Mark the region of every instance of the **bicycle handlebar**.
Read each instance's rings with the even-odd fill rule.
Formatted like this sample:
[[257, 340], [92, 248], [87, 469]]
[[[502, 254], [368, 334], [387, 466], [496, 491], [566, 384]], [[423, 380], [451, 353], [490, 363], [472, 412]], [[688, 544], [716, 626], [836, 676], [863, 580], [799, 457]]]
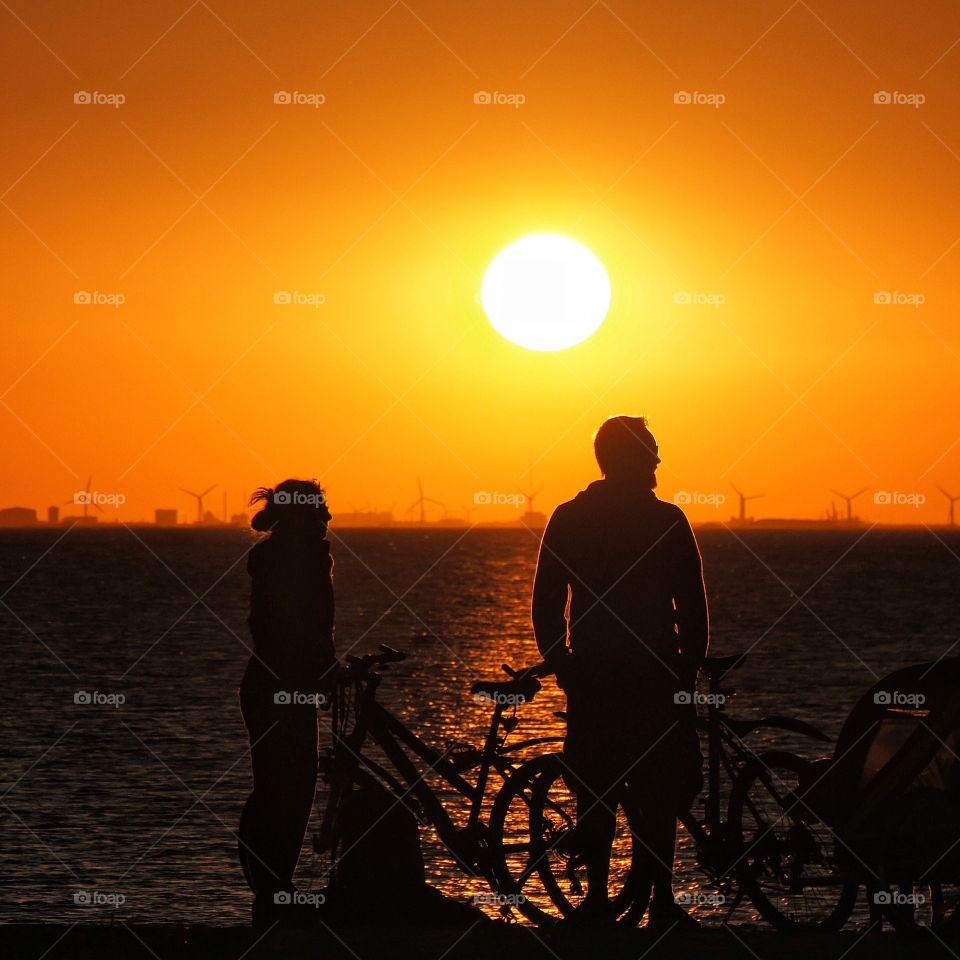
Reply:
[[514, 680], [521, 681], [532, 678], [539, 678], [547, 676], [554, 672], [552, 667], [548, 665], [544, 660], [538, 663], [521, 669], [515, 669], [505, 663], [501, 664], [501, 669]]
[[385, 644], [379, 644], [380, 653], [360, 656], [348, 655], [345, 658], [346, 667], [350, 670], [364, 675], [374, 668], [381, 666], [385, 666], [390, 663], [404, 661], [408, 655], [405, 651], [397, 650]]

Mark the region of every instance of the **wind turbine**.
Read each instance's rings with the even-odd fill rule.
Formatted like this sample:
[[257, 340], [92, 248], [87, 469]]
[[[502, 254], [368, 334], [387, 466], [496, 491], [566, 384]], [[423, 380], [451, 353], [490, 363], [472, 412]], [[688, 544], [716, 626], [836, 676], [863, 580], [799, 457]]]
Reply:
[[738, 518], [740, 522], [746, 522], [746, 503], [750, 500], [757, 499], [766, 495], [762, 494], [744, 495], [736, 486], [731, 483], [731, 486], [737, 494], [739, 499], [739, 516]]
[[852, 504], [853, 500], [863, 494], [867, 488], [863, 488], [850, 495], [844, 494], [834, 488], [830, 488], [831, 492], [846, 502], [846, 522], [853, 522]]
[[198, 510], [197, 519], [198, 524], [202, 523], [203, 513], [203, 498], [216, 488], [217, 484], [213, 484], [201, 493], [197, 493], [184, 488], [180, 488], [182, 492], [194, 497], [197, 499], [197, 506]]
[[955, 524], [955, 516], [954, 505], [956, 501], [960, 500], [960, 495], [952, 495], [942, 487], [938, 486], [938, 490], [949, 500], [949, 525], [954, 528]]
[[[76, 491], [72, 499], [64, 502], [66, 504], [78, 505], [77, 494], [84, 494], [81, 501], [83, 510], [82, 517], [84, 521], [89, 521], [89, 508], [91, 504], [92, 475], [89, 475], [86, 487], [81, 491]], [[98, 511], [103, 512], [99, 504], [93, 504]]]
[[446, 505], [436, 499], [424, 497], [421, 479], [418, 476], [417, 483], [419, 496], [407, 509], [408, 513], [419, 507], [419, 522], [422, 526], [426, 524], [426, 505], [431, 504], [439, 506], [446, 514]]
[[528, 492], [521, 490], [518, 491], [524, 496], [527, 507], [525, 514], [532, 514], [534, 511], [534, 503], [535, 497], [542, 491], [539, 489], [532, 492]]

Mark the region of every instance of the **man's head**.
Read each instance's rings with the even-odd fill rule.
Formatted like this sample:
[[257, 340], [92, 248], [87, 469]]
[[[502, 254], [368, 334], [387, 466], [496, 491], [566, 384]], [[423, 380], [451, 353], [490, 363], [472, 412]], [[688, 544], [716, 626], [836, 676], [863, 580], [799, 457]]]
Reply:
[[594, 434], [594, 448], [597, 461], [604, 477], [614, 479], [628, 479], [648, 483], [651, 488], [656, 486], [655, 470], [660, 461], [656, 440], [648, 428], [646, 417], [617, 416], [607, 419]]

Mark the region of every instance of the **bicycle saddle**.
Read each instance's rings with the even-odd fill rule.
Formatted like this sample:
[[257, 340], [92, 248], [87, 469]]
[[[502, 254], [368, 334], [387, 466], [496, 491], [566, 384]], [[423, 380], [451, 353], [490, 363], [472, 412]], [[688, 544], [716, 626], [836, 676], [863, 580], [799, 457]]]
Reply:
[[708, 679], [719, 679], [727, 672], [737, 668], [743, 664], [746, 660], [746, 654], [742, 653], [721, 657], [705, 657], [701, 664], [701, 669]]

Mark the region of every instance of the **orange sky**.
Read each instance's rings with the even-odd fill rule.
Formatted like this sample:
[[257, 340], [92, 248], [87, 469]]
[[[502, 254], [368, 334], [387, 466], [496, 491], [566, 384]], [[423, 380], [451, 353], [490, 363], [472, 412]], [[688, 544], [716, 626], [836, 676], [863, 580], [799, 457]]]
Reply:
[[[63, 4], [11, 0], [0, 42], [5, 146], [0, 158], [6, 335], [0, 362], [0, 423], [6, 466], [1, 505], [61, 503], [92, 474], [96, 490], [125, 496], [121, 519], [147, 518], [157, 506], [193, 509], [179, 488], [220, 484], [235, 511], [251, 488], [292, 475], [317, 476], [327, 485], [333, 511], [372, 506], [402, 512], [416, 495], [416, 476], [455, 513], [480, 490], [512, 491], [532, 478], [549, 508], [594, 478], [590, 434], [612, 412], [647, 413], [662, 448], [661, 495], [726, 493], [726, 505], [691, 507], [694, 520], [725, 519], [733, 509], [731, 483], [768, 495], [753, 505], [758, 516], [819, 515], [830, 501], [828, 487], [869, 489], [858, 511], [871, 520], [939, 522], [946, 512], [937, 484], [959, 491], [957, 299], [960, 227], [960, 9], [954, 3], [697, 3], [680, 5], [554, 0], [473, 4], [420, 0], [408, 2]], [[565, 233], [588, 245], [608, 268], [613, 294], [610, 315], [595, 337], [563, 353], [529, 353], [498, 337], [476, 303], [482, 274], [491, 257], [510, 240], [538, 230]], [[522, 107], [474, 104], [477, 90], [524, 94]], [[877, 490], [927, 496], [922, 507], [876, 505]], [[274, 293], [288, 290], [323, 295], [323, 305], [275, 305]], [[123, 306], [73, 303], [77, 290], [123, 295]], [[280, 90], [324, 94], [323, 105], [273, 103]], [[724, 95], [722, 106], [673, 103], [677, 91]], [[873, 303], [879, 290], [923, 295], [923, 305]], [[76, 91], [123, 95], [123, 105], [73, 103]], [[721, 306], [675, 303], [684, 290], [723, 296]], [[924, 97], [923, 104], [873, 102], [877, 90]], [[489, 507], [473, 520], [507, 518], [513, 511]]]

